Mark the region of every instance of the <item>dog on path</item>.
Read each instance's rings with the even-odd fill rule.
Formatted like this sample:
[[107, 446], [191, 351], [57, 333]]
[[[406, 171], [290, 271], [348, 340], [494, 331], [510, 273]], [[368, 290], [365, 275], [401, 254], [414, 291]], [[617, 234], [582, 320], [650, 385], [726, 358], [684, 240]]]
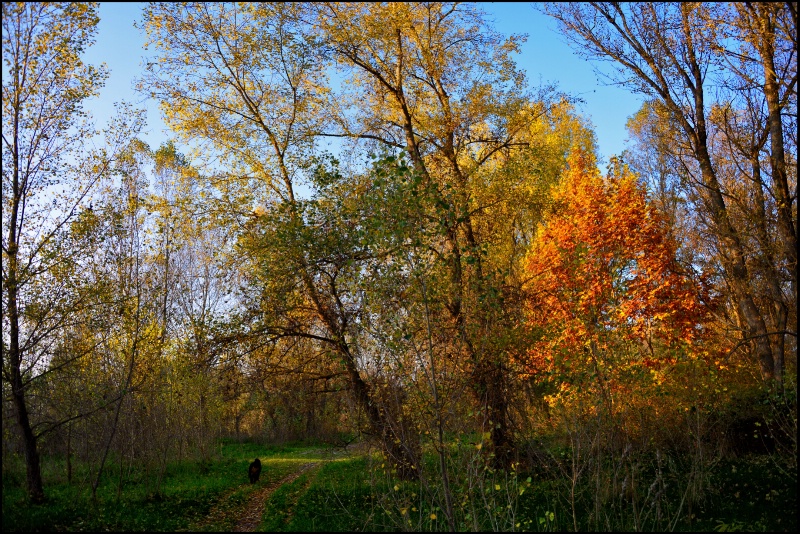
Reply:
[[258, 481], [260, 476], [261, 470], [261, 461], [257, 458], [249, 465], [249, 477], [251, 484], [253, 484]]

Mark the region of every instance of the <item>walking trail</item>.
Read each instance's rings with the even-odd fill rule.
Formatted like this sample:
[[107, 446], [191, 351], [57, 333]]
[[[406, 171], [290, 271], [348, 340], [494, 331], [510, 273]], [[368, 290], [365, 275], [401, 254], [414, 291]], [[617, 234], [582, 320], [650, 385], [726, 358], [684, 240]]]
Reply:
[[[221, 499], [219, 504], [211, 509], [206, 517], [200, 522], [190, 528], [194, 531], [205, 531], [211, 526], [226, 523], [225, 519], [233, 515], [239, 519], [230, 531], [237, 532], [254, 532], [260, 524], [265, 505], [273, 492], [283, 485], [291, 483], [307, 471], [319, 465], [321, 461], [311, 461], [301, 465], [297, 470], [279, 480], [254, 490], [249, 496], [248, 501], [244, 507], [233, 510], [226, 506], [227, 498]], [[236, 491], [235, 487], [231, 492]]]
[[245, 508], [241, 513], [241, 518], [233, 530], [235, 532], [254, 532], [261, 522], [264, 507], [271, 494], [282, 485], [291, 483], [308, 470], [316, 466], [320, 462], [310, 462], [301, 465], [297, 471], [289, 475], [278, 481], [257, 490], [252, 493]]
[[[193, 525], [192, 530], [197, 531], [206, 530], [213, 525], [232, 524], [225, 520], [234, 514], [237, 519], [235, 525], [230, 530], [234, 532], [254, 532], [260, 525], [266, 503], [274, 492], [283, 485], [292, 483], [304, 473], [318, 466], [327, 460], [311, 460], [300, 465], [298, 469], [281, 479], [253, 490], [250, 494], [245, 507], [233, 510], [227, 505], [228, 499], [223, 497], [219, 504], [210, 510], [206, 517], [200, 522]], [[342, 448], [333, 451], [309, 450], [302, 454], [319, 454], [334, 456], [350, 456], [354, 454], [365, 454], [369, 449], [369, 445], [365, 443], [351, 443]], [[230, 493], [235, 492], [237, 488], [233, 488]]]

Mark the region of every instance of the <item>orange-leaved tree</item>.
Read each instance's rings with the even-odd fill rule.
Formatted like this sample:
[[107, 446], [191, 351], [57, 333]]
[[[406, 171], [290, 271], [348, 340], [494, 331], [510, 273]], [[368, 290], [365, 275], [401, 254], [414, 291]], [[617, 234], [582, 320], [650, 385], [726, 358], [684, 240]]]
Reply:
[[699, 355], [709, 313], [709, 285], [689, 266], [680, 266], [676, 260], [676, 244], [671, 240], [664, 220], [648, 202], [646, 192], [637, 179], [619, 160], [613, 159], [608, 176], [601, 176], [592, 155], [577, 150], [570, 157], [565, 175], [553, 194], [554, 208], [543, 224], [530, 248], [527, 266], [530, 276], [529, 321], [543, 332], [542, 340], [530, 348], [526, 367], [530, 374], [565, 389], [580, 383], [597, 386], [607, 401], [615, 388], [627, 389], [620, 383], [621, 375], [632, 369], [661, 369], [681, 359]]

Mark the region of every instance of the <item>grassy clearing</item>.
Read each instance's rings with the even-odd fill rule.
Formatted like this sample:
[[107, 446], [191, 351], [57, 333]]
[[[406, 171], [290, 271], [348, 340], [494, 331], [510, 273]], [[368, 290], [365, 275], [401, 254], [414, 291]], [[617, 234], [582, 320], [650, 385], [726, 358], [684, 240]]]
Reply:
[[[17, 466], [3, 466], [2, 531], [70, 530], [75, 531], [123, 530], [128, 531], [229, 531], [235, 526], [252, 492], [282, 480], [311, 461], [318, 464], [292, 481], [277, 487], [266, 502], [259, 531], [426, 531], [447, 530], [441, 490], [437, 484], [434, 458], [426, 458], [424, 483], [397, 482], [378, 454], [337, 455], [314, 446], [267, 447], [254, 444], [224, 443], [216, 459], [208, 463], [188, 462], [170, 465], [158, 493], [144, 472], [130, 476], [120, 488], [117, 467], [113, 465], [98, 491], [97, 502], [92, 501], [87, 483], [66, 484], [56, 462], [48, 461], [47, 504], [40, 506], [28, 506], [23, 492], [24, 472]], [[509, 474], [488, 470], [474, 471], [475, 465], [456, 455], [451, 459], [454, 512], [457, 530], [514, 530], [537, 531], [572, 530], [577, 523], [578, 530], [631, 530], [637, 525], [654, 528], [657, 514], [663, 514], [665, 530], [692, 531], [794, 531], [797, 527], [797, 472], [775, 462], [776, 456], [754, 456], [718, 462], [696, 482], [702, 491], [690, 497], [688, 473], [676, 458], [662, 474], [664, 493], [653, 499], [654, 464], [640, 458], [637, 486], [615, 485], [610, 470], [606, 486], [598, 489], [596, 481], [604, 478], [586, 473], [574, 485], [574, 510], [570, 496], [571, 483], [554, 469]], [[246, 479], [247, 464], [258, 456], [264, 463], [260, 482], [253, 487]]]
[[[120, 530], [127, 531], [169, 531], [194, 530], [201, 526], [205, 530], [223, 530], [236, 522], [236, 513], [246, 503], [248, 495], [260, 485], [277, 482], [295, 469], [310, 449], [306, 447], [267, 447], [250, 443], [224, 443], [213, 461], [175, 463], [168, 466], [159, 491], [154, 491], [154, 484], [145, 470], [127, 472], [121, 487], [119, 483], [119, 466], [110, 464], [98, 489], [96, 502], [92, 500], [87, 466], [77, 466], [72, 485], [67, 484], [63, 463], [49, 459], [43, 461], [47, 499], [46, 505], [29, 506], [24, 489], [24, 467], [20, 465], [3, 466], [2, 531], [70, 530], [75, 531]], [[257, 456], [265, 463], [259, 485], [251, 486], [247, 479], [247, 465]], [[207, 523], [212, 508], [219, 513], [214, 514], [219, 523]]]

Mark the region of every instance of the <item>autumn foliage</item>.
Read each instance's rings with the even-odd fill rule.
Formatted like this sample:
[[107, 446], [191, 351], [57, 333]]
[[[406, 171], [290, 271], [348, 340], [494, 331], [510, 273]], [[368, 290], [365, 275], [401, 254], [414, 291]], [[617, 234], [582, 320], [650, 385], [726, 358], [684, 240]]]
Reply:
[[702, 278], [690, 273], [676, 262], [676, 245], [670, 238], [664, 221], [648, 202], [645, 191], [626, 167], [615, 160], [608, 176], [601, 176], [591, 155], [575, 151], [569, 159], [563, 180], [553, 193], [554, 209], [542, 226], [530, 250], [527, 266], [531, 279], [529, 286], [529, 320], [542, 334], [542, 341], [530, 348], [526, 371], [533, 375], [580, 368], [584, 361], [597, 372], [623, 353], [627, 362], [615, 361], [615, 367], [625, 364], [658, 367], [675, 362], [678, 346], [691, 349], [703, 338], [709, 295]]
[[[91, 118], [109, 71], [80, 59], [99, 33], [99, 3], [4, 2], [2, 22], [3, 146], [0, 311], [3, 369], [3, 426], [3, 530], [141, 529], [143, 522], [97, 522], [104, 501], [124, 506], [123, 493], [168, 505], [173, 466], [198, 464], [202, 474], [216, 476], [231, 465], [228, 444], [244, 447], [241, 458], [265, 457], [261, 446], [306, 440], [358, 459], [372, 492], [359, 529], [398, 530], [790, 530], [772, 486], [749, 524], [738, 518], [740, 484], [718, 486], [749, 454], [768, 454], [786, 486], [786, 510], [797, 509], [797, 88], [796, 3], [552, 2], [534, 8], [554, 19], [579, 56], [614, 63], [609, 78], [646, 100], [628, 123], [629, 141], [603, 174], [596, 161], [600, 141], [577, 105], [583, 94], [559, 90], [560, 80], [532, 85], [515, 57], [525, 54], [525, 35], [504, 35], [492, 20], [502, 12], [475, 2], [143, 2], [135, 27], [146, 37], [136, 92], [158, 104], [174, 137], [155, 149], [146, 143], [146, 111], [124, 103], [101, 130]], [[199, 504], [227, 510], [227, 492], [221, 478]], [[196, 515], [179, 495], [173, 502], [187, 520]], [[269, 485], [283, 475], [263, 464]], [[250, 466], [250, 482], [258, 481], [259, 459]], [[732, 505], [733, 516], [719, 515], [719, 503]], [[12, 519], [23, 507], [34, 523]], [[63, 503], [68, 515], [38, 503]], [[185, 525], [157, 520], [156, 530]], [[234, 469], [239, 485], [247, 464]]]

